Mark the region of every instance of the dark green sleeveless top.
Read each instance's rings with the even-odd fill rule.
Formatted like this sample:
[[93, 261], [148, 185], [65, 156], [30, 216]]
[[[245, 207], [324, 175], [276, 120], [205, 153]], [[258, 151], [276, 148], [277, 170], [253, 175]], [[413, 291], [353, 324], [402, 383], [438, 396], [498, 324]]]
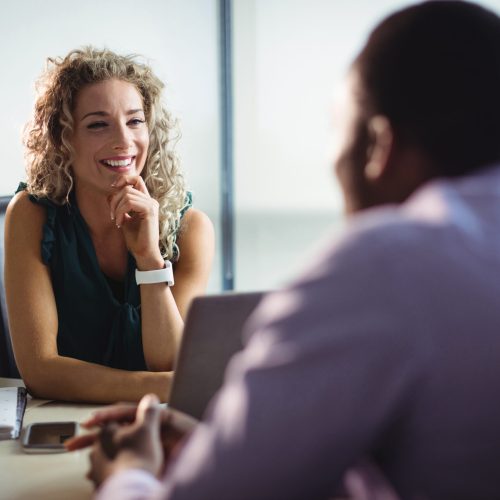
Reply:
[[[30, 195], [30, 201], [46, 207], [47, 217], [43, 230], [41, 249], [42, 260], [50, 269], [58, 316], [58, 326], [57, 343], [59, 355], [126, 370], [147, 370], [142, 347], [140, 305], [140, 292], [135, 280], [135, 271], [136, 265], [133, 256], [129, 253], [127, 270], [124, 282], [119, 284], [111, 282], [107, 276], [101, 271], [87, 225], [78, 209], [75, 196], [71, 192], [69, 204], [59, 206], [44, 198], [40, 198]], [[182, 216], [192, 205], [192, 195], [188, 193]], [[27, 184], [21, 183], [17, 191], [24, 190]], [[121, 286], [121, 290], [112, 290]]]

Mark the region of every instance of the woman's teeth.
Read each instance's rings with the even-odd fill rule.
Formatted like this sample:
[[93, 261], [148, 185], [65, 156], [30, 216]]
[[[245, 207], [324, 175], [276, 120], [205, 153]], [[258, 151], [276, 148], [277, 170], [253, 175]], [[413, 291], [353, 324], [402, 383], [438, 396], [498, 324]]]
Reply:
[[132, 159], [128, 159], [124, 160], [102, 160], [102, 164], [103, 163], [108, 166], [115, 167], [124, 167], [128, 166], [132, 163]]

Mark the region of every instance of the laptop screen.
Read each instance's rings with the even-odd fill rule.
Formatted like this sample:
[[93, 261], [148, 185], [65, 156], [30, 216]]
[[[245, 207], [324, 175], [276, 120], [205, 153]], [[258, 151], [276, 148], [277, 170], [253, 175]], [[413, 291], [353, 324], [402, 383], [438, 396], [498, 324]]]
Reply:
[[197, 297], [193, 300], [187, 315], [180, 351], [176, 362], [174, 378], [169, 401], [169, 406], [186, 413], [196, 418], [201, 419], [211, 398], [222, 385], [226, 367], [231, 357], [243, 347], [241, 332], [244, 324], [264, 295], [261, 291], [252, 293], [230, 293]]

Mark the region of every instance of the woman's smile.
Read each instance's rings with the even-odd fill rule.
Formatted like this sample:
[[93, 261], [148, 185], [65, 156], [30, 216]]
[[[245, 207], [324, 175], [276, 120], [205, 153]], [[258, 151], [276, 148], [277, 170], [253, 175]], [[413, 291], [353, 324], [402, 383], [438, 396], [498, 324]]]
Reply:
[[99, 160], [99, 163], [108, 169], [116, 173], [126, 173], [130, 171], [135, 168], [135, 156], [115, 156]]

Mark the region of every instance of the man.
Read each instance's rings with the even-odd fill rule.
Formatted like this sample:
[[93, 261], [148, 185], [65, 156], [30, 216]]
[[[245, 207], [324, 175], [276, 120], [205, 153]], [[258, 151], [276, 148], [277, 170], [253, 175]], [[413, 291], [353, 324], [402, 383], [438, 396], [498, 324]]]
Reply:
[[[350, 71], [335, 167], [345, 196], [349, 224], [344, 234], [311, 260], [312, 264], [289, 288], [266, 299], [247, 327], [248, 345], [231, 361], [224, 385], [206, 416], [169, 464], [166, 475], [157, 480], [167, 457], [158, 442], [169, 413], [156, 410], [154, 398], [143, 399], [133, 425], [108, 427], [93, 444], [91, 477], [100, 487], [97, 498], [230, 499], [320, 499], [334, 495], [348, 469], [366, 457], [377, 466], [402, 498], [455, 499], [488, 499], [500, 497], [500, 279], [500, 18], [475, 4], [453, 1], [432, 1], [399, 10], [375, 28]], [[122, 419], [129, 410], [119, 407], [97, 415], [89, 424]]]

